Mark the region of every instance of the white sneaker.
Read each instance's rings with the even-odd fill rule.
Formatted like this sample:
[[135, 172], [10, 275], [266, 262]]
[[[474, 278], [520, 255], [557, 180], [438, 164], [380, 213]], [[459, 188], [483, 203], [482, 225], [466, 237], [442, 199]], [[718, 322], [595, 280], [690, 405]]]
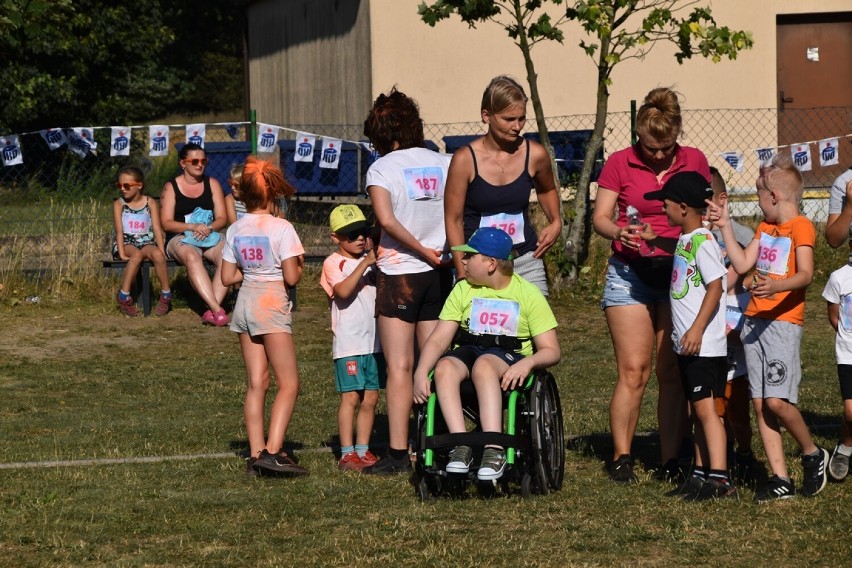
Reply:
[[477, 478], [482, 481], [491, 481], [496, 480], [502, 477], [506, 463], [504, 450], [499, 448], [485, 448], [483, 454], [482, 460], [477, 474]]
[[840, 444], [838, 444], [832, 453], [828, 466], [828, 472], [832, 479], [839, 482], [843, 480], [848, 475], [849, 469], [850, 456], [844, 455], [839, 452]]
[[465, 474], [469, 472], [469, 469], [472, 462], [472, 449], [468, 446], [461, 445], [454, 448], [449, 454], [449, 461], [446, 467], [446, 472], [451, 473], [458, 473]]

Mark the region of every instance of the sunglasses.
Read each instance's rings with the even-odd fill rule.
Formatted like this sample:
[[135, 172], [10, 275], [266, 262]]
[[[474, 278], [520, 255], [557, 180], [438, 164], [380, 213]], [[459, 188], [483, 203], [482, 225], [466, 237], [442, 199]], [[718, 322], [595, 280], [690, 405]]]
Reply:
[[115, 186], [119, 190], [123, 189], [127, 191], [137, 188], [140, 188], [144, 185], [141, 183], [125, 183], [123, 184], [116, 181]]
[[198, 166], [199, 164], [203, 166], [204, 166], [208, 163], [208, 159], [204, 158], [200, 159], [192, 159], [184, 160], [184, 161], [189, 163], [194, 166]]
[[350, 231], [340, 234], [340, 236], [344, 236], [349, 241], [356, 241], [360, 237], [368, 238], [373, 230], [370, 226]]

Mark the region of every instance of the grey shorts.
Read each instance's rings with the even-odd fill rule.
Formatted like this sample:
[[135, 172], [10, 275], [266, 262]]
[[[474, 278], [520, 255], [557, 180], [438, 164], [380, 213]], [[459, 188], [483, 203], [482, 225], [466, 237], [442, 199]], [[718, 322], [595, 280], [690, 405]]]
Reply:
[[745, 352], [751, 398], [783, 398], [792, 404], [798, 403], [798, 393], [801, 377], [800, 347], [803, 327], [789, 322], [750, 317], [746, 316], [741, 334], [741, 338]]
[[241, 286], [230, 324], [230, 330], [239, 333], [246, 333], [251, 336], [255, 336], [273, 333], [287, 333], [292, 334], [291, 321], [291, 304], [283, 280], [271, 282], [262, 282], [244, 281]]
[[542, 258], [533, 258], [534, 251], [530, 251], [513, 260], [514, 268], [514, 272], [539, 288], [543, 295], [548, 296], [549, 292], [545, 268]]

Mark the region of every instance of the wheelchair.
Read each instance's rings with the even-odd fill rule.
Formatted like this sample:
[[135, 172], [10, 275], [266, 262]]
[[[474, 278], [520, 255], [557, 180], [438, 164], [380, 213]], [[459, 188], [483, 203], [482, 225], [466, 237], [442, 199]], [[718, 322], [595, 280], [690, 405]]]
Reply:
[[[465, 418], [476, 425], [472, 431], [452, 434], [448, 433], [442, 417], [434, 388], [427, 402], [415, 409], [416, 431], [413, 447], [415, 454], [414, 472], [411, 480], [418, 497], [424, 501], [443, 495], [460, 496], [473, 484], [482, 496], [493, 496], [499, 488], [506, 496], [517, 490], [524, 498], [534, 494], [542, 495], [561, 489], [564, 473], [565, 449], [561, 404], [555, 379], [546, 369], [532, 372], [521, 387], [504, 393], [504, 433], [482, 432], [479, 424], [475, 390], [470, 379], [461, 384], [462, 404]], [[487, 444], [501, 445], [506, 453], [506, 466], [502, 478], [492, 481], [479, 481], [476, 474], [483, 447]], [[474, 461], [468, 474], [446, 473], [449, 451], [458, 444], [474, 447]]]

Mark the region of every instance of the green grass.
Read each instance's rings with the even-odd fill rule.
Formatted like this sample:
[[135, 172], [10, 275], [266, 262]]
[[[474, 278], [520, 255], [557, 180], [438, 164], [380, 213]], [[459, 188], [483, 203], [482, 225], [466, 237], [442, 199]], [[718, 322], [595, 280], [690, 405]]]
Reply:
[[[615, 374], [613, 353], [598, 301], [601, 267], [598, 260], [580, 285], [553, 298], [564, 359], [554, 371], [560, 386], [568, 445], [564, 488], [555, 494], [533, 497], [443, 499], [421, 504], [405, 478], [377, 479], [337, 470], [328, 446], [335, 438], [337, 400], [331, 372], [328, 309], [312, 269], [299, 287], [300, 308], [293, 320], [303, 389], [288, 436], [312, 476], [299, 479], [245, 479], [239, 452], [246, 447], [241, 408], [245, 375], [234, 333], [201, 327], [197, 316], [181, 305], [164, 319], [123, 319], [111, 303], [46, 297], [39, 305], [0, 303], [0, 465], [20, 462], [211, 454], [234, 455], [178, 461], [79, 466], [0, 468], [0, 557], [17, 566], [245, 566], [388, 564], [418, 566], [486, 564], [544, 566], [636, 564], [651, 565], [827, 565], [845, 556], [852, 483], [830, 484], [819, 497], [757, 506], [745, 488], [740, 502], [689, 504], [662, 496], [670, 487], [653, 479], [650, 469], [657, 457], [654, 383], [649, 387], [638, 429], [648, 433], [635, 440], [641, 484], [624, 488], [608, 482], [601, 466], [609, 453], [607, 409]], [[827, 268], [810, 288], [803, 351], [804, 373], [800, 405], [820, 444], [833, 448], [840, 408], [833, 351], [833, 337], [820, 296]], [[802, 477], [794, 442], [788, 438], [785, 447], [794, 478]], [[374, 443], [386, 443], [386, 421], [381, 408]], [[841, 253], [819, 249], [817, 263], [835, 262]]]

